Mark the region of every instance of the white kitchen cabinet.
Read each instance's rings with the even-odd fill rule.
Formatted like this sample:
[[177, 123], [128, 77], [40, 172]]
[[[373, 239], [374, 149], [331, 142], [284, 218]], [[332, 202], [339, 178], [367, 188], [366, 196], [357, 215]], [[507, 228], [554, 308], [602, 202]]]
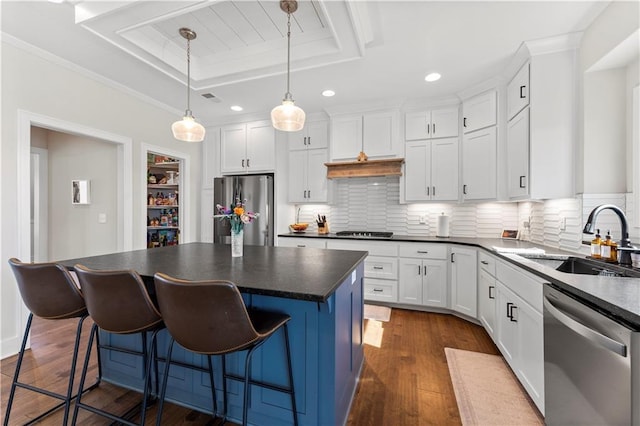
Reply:
[[529, 153], [529, 108], [526, 108], [507, 124], [507, 158], [508, 194], [510, 198], [520, 197], [524, 197], [528, 195], [529, 189], [528, 181], [530, 176]]
[[476, 318], [477, 314], [477, 251], [474, 249], [455, 246], [451, 246], [450, 262], [451, 264], [451, 308], [470, 317]]
[[444, 244], [429, 244], [412, 243], [400, 245], [399, 257], [399, 282], [398, 303], [435, 307], [448, 307], [448, 280], [446, 255], [448, 247]]
[[[532, 199], [554, 199], [575, 197], [574, 167], [575, 159], [577, 110], [576, 93], [576, 51], [574, 49], [533, 55], [512, 81], [511, 91], [517, 91], [525, 82], [519, 83], [519, 79], [525, 80], [520, 74], [528, 70], [530, 83], [527, 89], [529, 102], [510, 119], [507, 129], [508, 191], [509, 198], [513, 200]], [[508, 107], [510, 111], [520, 108], [520, 103]]]
[[442, 139], [407, 142], [405, 146], [405, 165], [403, 177], [405, 202], [436, 200], [441, 201], [458, 201], [458, 137]]
[[463, 101], [463, 133], [470, 133], [488, 127], [497, 125], [497, 95], [495, 89], [473, 97]]
[[458, 136], [458, 128], [459, 124], [457, 107], [449, 108], [436, 109], [428, 111], [411, 112], [405, 113], [405, 140], [408, 141], [429, 139], [436, 138], [446, 138]]
[[400, 156], [402, 147], [399, 136], [398, 125], [398, 111], [394, 109], [357, 114], [332, 115], [331, 122], [330, 153], [331, 162], [343, 160], [354, 161], [362, 150], [370, 159], [389, 158], [396, 158]]
[[529, 105], [529, 63], [522, 66], [507, 86], [507, 106], [508, 120], [510, 120], [524, 108]]
[[507, 361], [529, 395], [540, 410], [544, 415], [544, 353], [542, 303], [542, 291], [544, 283], [542, 279], [513, 267], [503, 262], [496, 262], [496, 333], [497, 337], [496, 343]]
[[344, 240], [328, 239], [326, 248], [331, 249], [355, 250], [368, 251], [369, 254], [365, 260], [363, 286], [364, 284], [364, 297], [365, 301], [372, 301], [396, 303], [398, 300], [398, 244], [394, 242], [378, 241]]
[[543, 319], [542, 314], [503, 284], [498, 281], [497, 286], [497, 344], [505, 358], [520, 381], [540, 410], [544, 414], [544, 362]]
[[497, 198], [497, 147], [496, 128], [494, 126], [463, 135], [462, 152], [462, 196], [463, 200], [489, 200]]
[[293, 150], [289, 152], [289, 172], [288, 176], [289, 184], [289, 194], [288, 201], [291, 203], [323, 203], [328, 201], [328, 181], [326, 175], [326, 168], [325, 164], [328, 159], [328, 151], [325, 147], [320, 149], [298, 150]]
[[279, 237], [278, 240], [278, 246], [283, 247], [311, 248], [317, 248], [326, 249], [326, 240], [321, 238], [289, 237]]
[[271, 172], [275, 170], [275, 132], [270, 121], [252, 122], [223, 126], [220, 131], [221, 147], [221, 174], [229, 174]]
[[495, 342], [496, 338], [496, 328], [495, 324], [496, 314], [496, 295], [495, 258], [483, 252], [478, 253], [479, 263], [478, 290], [478, 313], [479, 319], [487, 332]]
[[291, 132], [288, 136], [289, 150], [303, 150], [325, 148], [329, 147], [329, 130], [328, 120], [322, 120], [320, 121], [316, 121], [306, 122], [304, 127], [301, 131], [295, 132]]

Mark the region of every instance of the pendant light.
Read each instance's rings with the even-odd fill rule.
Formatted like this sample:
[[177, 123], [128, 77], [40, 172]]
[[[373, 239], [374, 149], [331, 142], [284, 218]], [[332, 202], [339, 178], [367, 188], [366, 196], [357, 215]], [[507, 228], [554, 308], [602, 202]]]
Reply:
[[273, 127], [278, 130], [285, 131], [300, 131], [304, 126], [305, 118], [305, 114], [303, 110], [295, 105], [290, 90], [290, 48], [291, 26], [291, 14], [297, 10], [298, 5], [296, 0], [280, 0], [280, 8], [287, 14], [287, 89], [282, 104], [275, 107], [271, 112], [271, 116]]
[[184, 117], [179, 121], [173, 123], [172, 128], [173, 136], [178, 140], [186, 142], [201, 142], [204, 138], [205, 134], [205, 130], [203, 126], [195, 120], [190, 109], [190, 42], [197, 37], [197, 34], [189, 28], [180, 28], [179, 31], [180, 35], [187, 40], [187, 108]]

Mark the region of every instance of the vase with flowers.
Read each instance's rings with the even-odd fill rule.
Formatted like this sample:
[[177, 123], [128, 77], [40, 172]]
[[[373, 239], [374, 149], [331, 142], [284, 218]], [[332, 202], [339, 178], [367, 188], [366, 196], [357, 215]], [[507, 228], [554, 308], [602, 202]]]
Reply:
[[247, 211], [245, 207], [245, 202], [237, 198], [234, 205], [228, 207], [217, 204], [216, 207], [217, 213], [213, 216], [222, 220], [229, 220], [231, 229], [231, 245], [232, 257], [243, 257], [243, 235], [244, 225], [249, 223], [258, 218], [259, 214], [260, 213]]

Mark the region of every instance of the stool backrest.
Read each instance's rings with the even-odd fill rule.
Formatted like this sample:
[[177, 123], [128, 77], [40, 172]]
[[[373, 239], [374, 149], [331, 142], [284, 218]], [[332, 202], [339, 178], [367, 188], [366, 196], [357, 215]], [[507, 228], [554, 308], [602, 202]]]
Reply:
[[236, 285], [230, 282], [218, 280], [204, 281], [190, 281], [177, 279], [158, 272], [154, 277], [158, 304], [167, 328], [174, 339], [182, 346], [190, 351], [206, 354], [221, 354], [243, 349], [260, 339], [261, 335], [254, 328], [241, 295]]
[[85, 300], [89, 314], [96, 324], [102, 329], [111, 333], [122, 334], [134, 333], [150, 329], [162, 322], [161, 314], [154, 305], [139, 274], [133, 270], [93, 270], [81, 265], [75, 265], [74, 269], [78, 277]]
[[47, 319], [62, 319], [83, 316], [87, 311], [82, 294], [73, 277], [64, 266], [54, 263], [24, 263], [15, 258], [11, 258], [9, 262], [17, 282], [22, 299], [29, 310], [36, 316]]

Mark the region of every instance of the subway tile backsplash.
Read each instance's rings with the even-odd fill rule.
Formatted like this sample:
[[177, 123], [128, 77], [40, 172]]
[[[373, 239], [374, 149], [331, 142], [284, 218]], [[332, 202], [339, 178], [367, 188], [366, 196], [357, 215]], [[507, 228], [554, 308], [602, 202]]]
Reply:
[[[624, 211], [632, 198], [629, 194], [588, 194], [569, 199], [548, 200], [539, 202], [443, 203], [399, 204], [400, 182], [399, 177], [339, 179], [335, 183], [334, 202], [330, 205], [299, 205], [301, 221], [311, 223], [310, 230], [315, 231], [315, 219], [317, 214], [326, 215], [332, 232], [347, 230], [390, 231], [400, 235], [435, 236], [437, 227], [437, 216], [443, 213], [450, 217], [450, 235], [456, 237], [471, 237], [490, 238], [499, 237], [502, 229], [519, 229], [521, 239], [565, 250], [588, 254], [590, 248], [582, 244], [582, 230], [589, 213], [598, 205], [608, 203], [619, 205]], [[612, 212], [603, 212], [598, 219], [597, 225], [604, 234], [607, 229], [611, 229], [613, 238], [618, 240], [620, 227], [617, 218]], [[638, 241], [636, 228], [632, 226], [632, 241]], [[629, 210], [630, 224], [634, 222]]]

